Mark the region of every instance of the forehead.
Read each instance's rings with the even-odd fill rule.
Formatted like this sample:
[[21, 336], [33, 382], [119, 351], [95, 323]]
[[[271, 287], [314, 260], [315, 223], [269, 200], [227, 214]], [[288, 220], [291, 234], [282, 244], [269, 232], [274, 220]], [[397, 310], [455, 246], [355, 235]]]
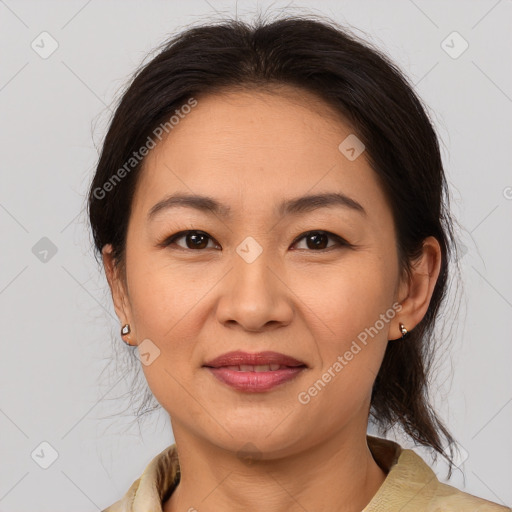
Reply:
[[135, 199], [138, 207], [148, 210], [163, 194], [177, 191], [213, 196], [232, 207], [253, 205], [257, 209], [267, 202], [282, 198], [329, 191], [358, 196], [363, 203], [383, 199], [376, 177], [366, 160], [364, 153], [355, 160], [349, 160], [339, 149], [340, 143], [353, 134], [352, 128], [327, 104], [311, 93], [289, 87], [284, 87], [275, 91], [247, 90], [231, 91], [197, 98], [197, 105], [174, 126], [167, 137], [150, 152], [145, 160]]

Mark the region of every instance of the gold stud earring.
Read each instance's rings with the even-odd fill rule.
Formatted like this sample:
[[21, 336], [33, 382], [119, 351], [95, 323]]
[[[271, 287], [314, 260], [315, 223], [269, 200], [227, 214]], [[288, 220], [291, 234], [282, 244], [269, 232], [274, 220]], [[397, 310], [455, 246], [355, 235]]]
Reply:
[[400, 323], [399, 325], [399, 329], [400, 329], [402, 335], [401, 338], [403, 339], [408, 334], [408, 330], [405, 328], [404, 324]]

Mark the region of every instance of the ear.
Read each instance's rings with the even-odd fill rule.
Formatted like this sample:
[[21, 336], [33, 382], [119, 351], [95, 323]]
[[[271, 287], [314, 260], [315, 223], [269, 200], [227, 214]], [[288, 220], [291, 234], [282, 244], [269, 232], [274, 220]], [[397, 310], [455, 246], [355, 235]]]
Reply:
[[408, 331], [412, 330], [424, 317], [428, 309], [435, 285], [439, 276], [441, 265], [441, 250], [438, 240], [432, 236], [428, 236], [423, 242], [422, 253], [411, 265], [411, 269], [410, 276], [406, 276], [399, 286], [398, 301], [402, 306], [399, 314], [395, 317], [396, 321], [390, 330], [391, 339], [399, 339], [402, 335], [398, 324], [402, 322]]
[[123, 277], [119, 269], [115, 264], [115, 259], [113, 253], [113, 249], [111, 244], [106, 244], [102, 250], [102, 258], [106, 276], [110, 289], [115, 310], [121, 324], [131, 323], [131, 315], [128, 298]]

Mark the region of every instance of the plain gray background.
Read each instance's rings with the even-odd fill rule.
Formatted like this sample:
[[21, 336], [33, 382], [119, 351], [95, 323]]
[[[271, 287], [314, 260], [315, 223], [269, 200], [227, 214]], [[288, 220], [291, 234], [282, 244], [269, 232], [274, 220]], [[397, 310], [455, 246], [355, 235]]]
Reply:
[[[122, 344], [103, 274], [95, 263], [84, 210], [84, 198], [109, 116], [109, 105], [148, 52], [180, 28], [228, 15], [249, 19], [258, 11], [323, 14], [349, 26], [388, 53], [409, 76], [421, 98], [428, 104], [442, 143], [443, 158], [453, 197], [452, 208], [460, 223], [461, 266], [464, 287], [459, 318], [453, 322], [453, 337], [440, 362], [433, 394], [434, 403], [461, 446], [463, 456], [450, 484], [498, 503], [511, 505], [512, 389], [510, 376], [512, 316], [511, 239], [510, 221], [512, 209], [511, 141], [512, 77], [510, 60], [512, 1], [427, 1], [423, 0], [286, 2], [192, 0], [188, 2], [74, 0], [65, 2], [0, 0], [0, 74], [1, 156], [0, 217], [1, 236], [0, 271], [0, 308], [2, 333], [0, 367], [0, 511], [98, 511], [120, 498], [152, 458], [173, 441], [167, 414], [160, 411], [147, 419], [141, 432], [128, 426], [133, 415], [119, 416], [121, 394], [130, 390], [131, 380], [119, 380], [122, 375], [100, 376], [112, 355], [112, 339]], [[443, 462], [433, 463], [422, 449], [418, 449], [443, 480], [446, 474]]]

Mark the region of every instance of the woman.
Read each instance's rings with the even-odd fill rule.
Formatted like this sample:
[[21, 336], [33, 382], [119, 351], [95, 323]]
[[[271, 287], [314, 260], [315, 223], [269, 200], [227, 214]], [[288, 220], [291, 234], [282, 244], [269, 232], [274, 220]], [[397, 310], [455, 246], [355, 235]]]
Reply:
[[120, 101], [108, 131], [89, 196], [89, 214], [96, 247], [101, 255], [125, 343], [138, 349], [143, 370], [153, 395], [169, 414], [176, 443], [155, 457], [126, 493], [108, 512], [247, 511], [511, 510], [438, 482], [435, 474], [416, 453], [391, 441], [367, 435], [369, 416], [384, 429], [398, 423], [413, 440], [452, 460], [454, 440], [427, 400], [428, 367], [433, 351], [432, 331], [445, 294], [453, 242], [445, 178], [436, 135], [421, 103], [401, 73], [386, 57], [332, 23], [311, 18], [288, 18], [252, 26], [233, 21], [190, 29], [167, 43], [156, 57], [139, 71]]

